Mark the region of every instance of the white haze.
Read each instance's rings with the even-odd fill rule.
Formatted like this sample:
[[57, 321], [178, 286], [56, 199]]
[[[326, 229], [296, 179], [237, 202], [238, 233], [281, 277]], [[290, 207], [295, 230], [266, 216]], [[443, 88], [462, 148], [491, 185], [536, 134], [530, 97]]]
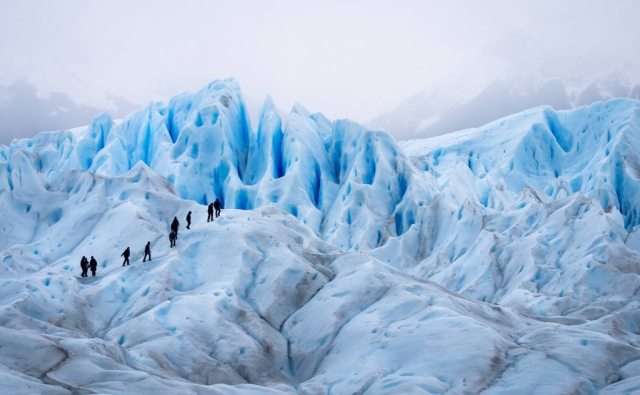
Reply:
[[577, 84], [618, 70], [634, 76], [638, 74], [640, 33], [640, 1], [539, 1], [526, 3], [507, 1], [361, 1], [339, 2], [276, 1], [270, 2], [184, 1], [46, 1], [7, 1], [0, 3], [0, 87], [23, 80], [38, 89], [38, 95], [46, 100], [52, 92], [64, 92], [74, 102], [94, 108], [113, 109], [112, 96], [140, 105], [152, 100], [164, 100], [181, 91], [195, 90], [213, 79], [237, 76], [247, 96], [261, 101], [270, 93], [278, 107], [287, 111], [297, 100], [311, 111], [320, 111], [332, 119], [349, 117], [362, 123], [397, 106], [400, 102], [429, 86], [450, 80], [477, 89], [506, 74], [519, 76], [523, 80], [558, 78]]

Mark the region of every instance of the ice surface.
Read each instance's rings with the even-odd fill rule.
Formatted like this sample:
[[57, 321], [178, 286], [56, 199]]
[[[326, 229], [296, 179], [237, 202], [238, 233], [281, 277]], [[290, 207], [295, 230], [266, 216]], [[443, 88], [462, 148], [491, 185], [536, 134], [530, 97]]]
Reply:
[[[335, 394], [470, 394], [632, 393], [640, 387], [639, 253], [640, 102], [632, 100], [615, 100], [561, 113], [542, 107], [513, 115], [480, 128], [431, 139], [397, 143], [387, 134], [344, 120], [333, 122], [296, 104], [285, 125], [268, 97], [255, 130], [250, 124], [236, 80], [214, 81], [198, 92], [178, 95], [167, 104], [155, 102], [117, 123], [103, 112], [86, 127], [69, 131], [47, 132], [0, 149], [0, 393]], [[98, 277], [79, 278], [81, 256], [97, 257]], [[207, 224], [206, 205], [217, 198], [223, 202], [223, 216]], [[167, 234], [174, 215], [182, 222], [176, 247], [170, 249]], [[132, 248], [131, 266], [122, 267], [120, 255], [127, 246]], [[151, 241], [152, 262], [141, 262], [145, 242]], [[193, 211], [191, 230], [184, 229], [186, 212]]]

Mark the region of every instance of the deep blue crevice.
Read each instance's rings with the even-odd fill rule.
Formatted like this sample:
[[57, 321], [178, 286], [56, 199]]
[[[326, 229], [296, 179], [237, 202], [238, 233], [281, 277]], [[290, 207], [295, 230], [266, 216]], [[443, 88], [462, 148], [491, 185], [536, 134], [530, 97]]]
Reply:
[[272, 147], [273, 169], [274, 172], [273, 177], [276, 179], [281, 178], [285, 173], [285, 169], [283, 163], [283, 133], [279, 128], [274, 134], [272, 140]]
[[100, 125], [100, 139], [99, 139], [97, 148], [96, 152], [98, 152], [104, 148], [105, 144], [105, 132], [101, 123]]
[[252, 208], [250, 202], [248, 198], [247, 191], [244, 189], [240, 189], [236, 197], [235, 208], [238, 209], [245, 210], [249, 210]]
[[199, 155], [199, 147], [198, 143], [193, 143], [191, 149], [187, 154], [187, 156], [193, 159], [196, 159]]
[[341, 140], [334, 145], [335, 148], [333, 162], [334, 177], [337, 182], [340, 183], [341, 175], [341, 162], [342, 156], [341, 154], [342, 144]]
[[371, 185], [375, 179], [376, 173], [376, 155], [371, 143], [369, 143], [366, 148], [365, 155], [366, 170], [363, 176], [363, 184]]
[[219, 117], [219, 112], [217, 108], [215, 107], [214, 106], [214, 110], [212, 113], [211, 125], [215, 125], [216, 124]]
[[399, 212], [396, 213], [395, 216], [396, 236], [400, 236], [404, 233], [409, 230], [411, 226], [415, 223], [414, 216], [412, 211], [407, 211], [403, 217], [403, 213]]
[[142, 147], [144, 154], [144, 158], [142, 158], [143, 162], [149, 166], [150, 166], [150, 158], [152, 158], [153, 154], [154, 153], [150, 152], [152, 150], [151, 145], [151, 138], [152, 134], [151, 127], [151, 122], [147, 120], [146, 125], [145, 132], [145, 136], [143, 142], [143, 147]]
[[221, 161], [218, 167], [214, 169], [214, 173], [213, 184], [212, 186], [214, 191], [215, 197], [219, 199], [223, 207], [225, 206], [224, 188], [225, 182], [228, 176], [230, 169], [229, 164], [225, 161]]
[[175, 143], [177, 136], [174, 135], [173, 119], [174, 117], [174, 110], [173, 106], [169, 105], [169, 109], [166, 117], [166, 121], [165, 124], [169, 135], [172, 141], [172, 143]]
[[395, 215], [394, 222], [395, 220], [396, 235], [398, 236], [402, 235], [403, 231], [403, 222], [402, 213], [398, 212]]
[[320, 201], [321, 179], [321, 172], [317, 161], [314, 165], [314, 177], [312, 180], [312, 186], [311, 184], [312, 192], [312, 197], [314, 205], [318, 208], [320, 208]]
[[237, 171], [238, 178], [241, 180], [243, 180], [243, 170], [241, 162], [239, 156], [236, 156], [236, 163], [235, 163]]
[[402, 201], [407, 190], [407, 181], [405, 177], [405, 173], [404, 172], [400, 172], [398, 176], [399, 200], [400, 201]]
[[87, 171], [91, 166], [93, 159], [91, 157], [87, 157], [86, 159], [85, 157], [85, 165], [83, 169], [83, 171]]
[[236, 147], [238, 160], [237, 168], [239, 177], [242, 182], [246, 184], [244, 177], [245, 171], [248, 164], [250, 139], [250, 127], [248, 123], [243, 100], [239, 100], [238, 116], [240, 117], [240, 135], [241, 139], [240, 143], [240, 147]]

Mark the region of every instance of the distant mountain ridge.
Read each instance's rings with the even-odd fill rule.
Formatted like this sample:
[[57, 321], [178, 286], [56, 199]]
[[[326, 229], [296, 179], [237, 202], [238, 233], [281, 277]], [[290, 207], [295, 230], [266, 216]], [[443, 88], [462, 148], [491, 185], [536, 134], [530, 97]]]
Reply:
[[[46, 98], [40, 98], [37, 94], [37, 88], [22, 79], [4, 87], [0, 87], [0, 144], [9, 145], [13, 139], [31, 137], [40, 132], [44, 131], [68, 129], [88, 124], [97, 114], [105, 110], [74, 102], [67, 94], [60, 92], [53, 92]], [[115, 119], [121, 118], [137, 110], [141, 107], [122, 98], [114, 96], [107, 96], [106, 99], [112, 103], [111, 114]]]
[[535, 87], [522, 88], [520, 83], [512, 79], [502, 79], [494, 81], [479, 92], [470, 96], [464, 87], [449, 84], [423, 91], [407, 99], [393, 110], [374, 118], [368, 123], [370, 127], [380, 128], [389, 132], [398, 140], [406, 140], [431, 137], [466, 129], [481, 126], [494, 120], [538, 106], [549, 105], [555, 110], [566, 110], [614, 98], [627, 98], [640, 99], [640, 84], [624, 85], [616, 76], [606, 79], [594, 81], [583, 88], [568, 89], [560, 79], [549, 79]]

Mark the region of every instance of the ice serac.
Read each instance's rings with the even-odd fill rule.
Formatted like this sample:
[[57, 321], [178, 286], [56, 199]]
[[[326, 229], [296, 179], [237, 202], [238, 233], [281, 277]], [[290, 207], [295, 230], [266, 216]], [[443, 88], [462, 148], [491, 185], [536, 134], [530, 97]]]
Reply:
[[[155, 102], [118, 122], [103, 112], [89, 126], [67, 131], [47, 132], [0, 149], [0, 392], [27, 393], [317, 394], [628, 393], [636, 389], [640, 375], [640, 303], [640, 231], [638, 183], [640, 179], [640, 101], [615, 100], [569, 111], [535, 108], [477, 128], [431, 139], [397, 143], [386, 133], [345, 120], [331, 121], [296, 104], [284, 125], [270, 97], [266, 99], [255, 129], [250, 125], [238, 83], [231, 79], [212, 82], [197, 92], [180, 94], [166, 103]], [[181, 227], [176, 248], [169, 247], [167, 232], [174, 215], [181, 220], [192, 211], [191, 229]], [[98, 262], [98, 278], [78, 278], [80, 257], [94, 255]], [[223, 214], [212, 223], [205, 221], [206, 205], [218, 198], [223, 202]], [[133, 265], [122, 268], [119, 255], [131, 246]], [[153, 262], [139, 262], [145, 243], [151, 242]]]
[[[449, 209], [435, 212], [424, 220], [435, 235], [425, 240], [430, 252], [410, 272], [437, 282], [465, 295], [513, 307], [523, 312], [540, 315], [569, 316], [591, 319], [633, 308], [637, 305], [638, 267], [630, 263], [638, 260], [638, 250], [633, 241], [637, 226], [638, 195], [633, 192], [637, 190], [637, 143], [640, 136], [639, 103], [633, 100], [614, 100], [571, 111], [557, 113], [547, 108], [535, 109], [500, 120], [481, 128], [428, 140], [407, 142], [403, 146], [416, 165], [435, 174], [442, 188], [440, 202]], [[464, 177], [465, 193], [458, 187]], [[464, 203], [459, 199], [464, 194]]]
[[[232, 79], [211, 83], [196, 93], [184, 93], [173, 98], [166, 104], [154, 102], [116, 124], [107, 113], [99, 114], [88, 127], [71, 132], [51, 133], [58, 141], [53, 143], [37, 136], [35, 145], [18, 140], [8, 150], [20, 150], [29, 155], [33, 166], [47, 178], [54, 172], [76, 170], [112, 177], [123, 174], [140, 162], [169, 180], [182, 197], [205, 205], [219, 198], [225, 208], [249, 209], [273, 205], [295, 216], [325, 239], [339, 240], [343, 249], [373, 249], [382, 244], [389, 234], [398, 236], [408, 231], [415, 220], [419, 200], [429, 200], [437, 188], [433, 176], [419, 174], [389, 135], [381, 131], [372, 131], [349, 121], [331, 122], [321, 114], [310, 114], [300, 103], [294, 106], [287, 122], [284, 126], [270, 98], [265, 101], [257, 130], [251, 128], [238, 83]], [[42, 144], [46, 144], [47, 158], [45, 168], [41, 163]], [[390, 194], [391, 199], [381, 198]]]

